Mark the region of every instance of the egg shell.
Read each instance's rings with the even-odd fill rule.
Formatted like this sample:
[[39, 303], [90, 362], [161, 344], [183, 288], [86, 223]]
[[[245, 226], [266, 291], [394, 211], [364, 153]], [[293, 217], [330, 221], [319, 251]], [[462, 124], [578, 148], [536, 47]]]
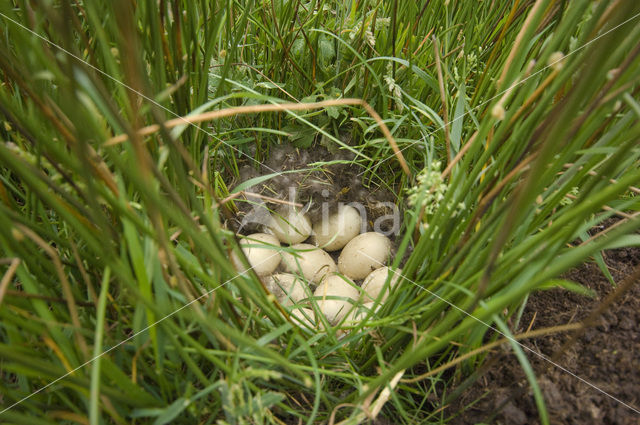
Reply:
[[311, 282], [318, 283], [324, 276], [337, 272], [337, 267], [334, 261], [329, 254], [313, 245], [309, 244], [297, 244], [290, 247], [295, 250], [297, 257], [290, 252], [282, 252], [282, 258], [284, 267], [287, 272], [301, 274], [306, 279]]
[[[281, 256], [279, 248], [280, 244], [277, 238], [272, 235], [264, 233], [255, 233], [244, 237], [240, 241], [240, 245], [244, 254], [249, 262], [250, 268], [245, 268], [236, 254], [232, 254], [231, 259], [239, 273], [244, 273], [251, 269], [253, 269], [257, 275], [262, 276], [272, 274], [281, 262]], [[264, 248], [255, 245], [264, 245]]]
[[391, 289], [397, 284], [403, 270], [399, 269], [392, 271], [389, 267], [385, 266], [371, 272], [364, 280], [361, 286], [363, 293], [363, 301], [368, 302], [376, 300], [383, 288], [385, 283], [390, 273], [392, 277], [386, 290], [379, 302], [382, 303], [387, 299]]
[[271, 215], [269, 223], [267, 227], [272, 231], [281, 242], [290, 245], [300, 243], [307, 239], [312, 232], [312, 227], [309, 218], [302, 212], [294, 208], [287, 208]]
[[338, 261], [338, 268], [341, 273], [354, 280], [365, 278], [368, 274], [384, 265], [391, 253], [391, 241], [385, 236], [376, 232], [369, 232], [358, 235], [345, 246], [340, 255]]
[[[318, 306], [329, 322], [334, 325], [340, 321], [353, 307], [353, 305], [359, 297], [359, 291], [349, 279], [335, 274], [327, 277], [319, 284], [314, 293]], [[348, 299], [352, 300], [351, 303]]]
[[283, 306], [290, 306], [299, 302], [307, 297], [308, 284], [301, 277], [286, 273], [280, 273], [269, 276], [267, 279], [265, 285], [269, 291], [275, 295]]
[[362, 222], [362, 218], [356, 208], [348, 205], [339, 205], [337, 212], [331, 215], [325, 220], [315, 223], [313, 227], [313, 233], [316, 245], [327, 251], [335, 251], [343, 248], [346, 244], [360, 233]]
[[311, 329], [315, 328], [314, 319], [315, 321], [315, 315], [313, 310], [308, 308], [296, 308], [291, 310], [290, 315], [293, 322], [298, 326], [302, 325]]

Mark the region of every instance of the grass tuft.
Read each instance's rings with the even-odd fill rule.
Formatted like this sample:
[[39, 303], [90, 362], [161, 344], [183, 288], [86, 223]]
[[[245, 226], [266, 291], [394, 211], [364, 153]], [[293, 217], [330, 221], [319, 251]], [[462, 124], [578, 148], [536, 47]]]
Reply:
[[[0, 3], [0, 273], [0, 419], [14, 423], [78, 422], [83, 423], [359, 423], [375, 417], [391, 418], [395, 423], [445, 423], [460, 413], [447, 410], [458, 383], [476, 378], [490, 348], [509, 340], [534, 390], [542, 424], [550, 421], [526, 352], [515, 340], [532, 336], [517, 325], [525, 302], [534, 291], [557, 286], [580, 292], [585, 289], [558, 279], [559, 274], [613, 246], [637, 244], [640, 174], [639, 27], [640, 5], [633, 2], [471, 1], [383, 2], [269, 1], [165, 2], [41, 0]], [[253, 274], [238, 275], [228, 258], [238, 248], [235, 235], [225, 225], [242, 199], [232, 189], [243, 166], [264, 163], [274, 145], [292, 145], [302, 150], [321, 143], [333, 150], [350, 150], [367, 183], [381, 182], [395, 191], [403, 217], [394, 264], [403, 268], [403, 279], [379, 311], [344, 335], [331, 328], [320, 334], [294, 325]], [[592, 237], [587, 231], [616, 215], [618, 224]]]

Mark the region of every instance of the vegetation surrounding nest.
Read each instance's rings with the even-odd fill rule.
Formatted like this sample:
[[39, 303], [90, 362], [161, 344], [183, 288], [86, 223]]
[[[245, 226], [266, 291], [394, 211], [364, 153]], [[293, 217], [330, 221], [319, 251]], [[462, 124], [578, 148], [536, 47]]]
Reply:
[[[563, 365], [562, 352], [539, 352], [525, 340], [559, 330], [521, 321], [530, 298], [548, 288], [590, 294], [584, 287], [561, 278], [563, 272], [592, 258], [612, 283], [613, 303], [639, 278], [638, 269], [622, 280], [613, 278], [601, 254], [604, 249], [638, 244], [640, 177], [640, 24], [640, 2], [522, 0], [500, 1], [333, 1], [299, 0], [229, 1], [32, 0], [0, 2], [0, 355], [0, 423], [202, 423], [207, 424], [364, 423], [370, 420], [407, 424], [456, 422], [453, 399], [484, 372], [487, 358], [502, 346], [520, 362], [542, 424], [552, 422], [528, 355], [552, 356]], [[347, 336], [332, 327], [314, 335], [299, 328], [253, 272], [238, 274], [229, 258], [240, 253], [236, 232], [256, 201], [276, 208], [294, 185], [297, 203], [308, 204], [313, 215], [320, 200], [365, 202], [373, 218], [381, 200], [399, 208], [401, 218], [391, 268], [401, 265], [404, 276], [373, 319], [360, 321]], [[629, 415], [635, 415], [633, 400], [617, 393], [615, 382], [607, 388]], [[614, 215], [620, 220], [603, 230], [595, 227]], [[594, 322], [558, 324], [576, 330]]]

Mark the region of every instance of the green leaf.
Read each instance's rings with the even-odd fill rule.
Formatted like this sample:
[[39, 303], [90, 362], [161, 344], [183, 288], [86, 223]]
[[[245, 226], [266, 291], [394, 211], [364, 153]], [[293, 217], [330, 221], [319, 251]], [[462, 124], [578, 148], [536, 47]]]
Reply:
[[103, 337], [105, 325], [105, 320], [106, 302], [109, 288], [110, 270], [107, 266], [104, 272], [101, 287], [97, 315], [97, 319], [94, 343], [93, 357], [95, 360], [92, 365], [90, 395], [90, 402], [89, 415], [91, 425], [96, 425], [100, 423], [99, 410], [99, 405], [100, 369], [102, 350]]
[[164, 409], [160, 409], [157, 419], [154, 421], [154, 425], [162, 425], [166, 424], [170, 422], [178, 416], [187, 407], [188, 407], [191, 402], [190, 400], [181, 397], [176, 400], [170, 405]]
[[[197, 115], [206, 111], [215, 105], [219, 103], [221, 99], [214, 99], [199, 106], [192, 111], [187, 115], [187, 118], [191, 116]], [[177, 126], [170, 130], [171, 136], [176, 139], [180, 137], [181, 135], [191, 124], [186, 123]]]
[[320, 96], [318, 95], [311, 95], [304, 97], [301, 99], [301, 103], [312, 103], [318, 101]]
[[[133, 223], [127, 219], [122, 219], [123, 231], [129, 253], [129, 257], [135, 273], [138, 282], [140, 293], [152, 304], [153, 298], [151, 287], [151, 283], [146, 266], [145, 255], [141, 246], [138, 233]], [[151, 327], [148, 335], [152, 342], [156, 356], [158, 362], [157, 328]], [[144, 309], [146, 318], [146, 322], [140, 326], [143, 327], [155, 322], [155, 313], [148, 307]], [[146, 335], [143, 333], [138, 341], [144, 341]], [[142, 308], [141, 304], [139, 307]]]
[[305, 42], [303, 38], [297, 38], [292, 45], [290, 51], [295, 58], [299, 60], [303, 57], [303, 54], [306, 46]]
[[258, 394], [255, 394], [254, 396], [248, 404], [242, 407], [246, 416], [251, 416], [255, 414], [259, 414], [269, 408], [275, 404], [280, 402], [286, 398], [283, 394], [271, 391], [270, 391]]
[[615, 281], [606, 264], [603, 257], [602, 252], [597, 252], [593, 254], [593, 255], [597, 265], [604, 275], [609, 281], [612, 285], [616, 285]]
[[327, 66], [332, 63], [335, 58], [335, 49], [333, 43], [325, 37], [322, 33], [319, 37], [318, 47], [319, 61], [323, 69], [326, 69]]
[[543, 425], [549, 425], [548, 414], [543, 395], [531, 364], [521, 345], [515, 340], [508, 327], [497, 314], [493, 314], [492, 318], [503, 335], [508, 338], [509, 343], [521, 366], [522, 367], [533, 392], [537, 408], [540, 421]]
[[407, 68], [423, 81], [436, 93], [439, 91], [439, 88], [437, 80], [421, 69], [417, 66], [404, 59], [394, 57], [386, 56], [382, 56], [376, 57], [366, 60], [368, 62], [383, 60], [393, 61]]
[[295, 146], [299, 148], [309, 148], [313, 143], [318, 133], [312, 128], [302, 128], [302, 129], [292, 132], [290, 138]]
[[616, 249], [630, 247], [636, 247], [640, 246], [640, 235], [636, 234], [631, 234], [629, 235], [624, 235], [617, 238], [606, 245], [604, 249], [608, 250], [609, 249]]
[[562, 279], [553, 279], [545, 282], [540, 285], [537, 289], [547, 290], [551, 289], [562, 288], [570, 291], [576, 293], [587, 296], [592, 298], [596, 296], [596, 292], [580, 284], [566, 280]]
[[452, 155], [454, 156], [459, 152], [461, 141], [462, 132], [465, 110], [466, 99], [465, 98], [465, 85], [461, 83], [458, 93], [458, 97], [455, 110], [454, 115], [452, 122], [451, 135], [450, 134], [451, 140]]
[[[594, 259], [598, 267], [602, 272], [603, 274], [609, 281], [612, 285], [615, 285], [615, 281], [608, 268], [605, 262], [601, 251], [593, 253]], [[581, 232], [580, 236], [583, 241], [588, 240], [590, 236], [585, 232]]]
[[330, 117], [334, 119], [337, 119], [339, 116], [340, 112], [340, 108], [333, 106], [328, 106], [330, 107], [326, 107], [325, 110]]
[[270, 89], [275, 89], [283, 87], [285, 85], [282, 83], [275, 83], [268, 81], [264, 81], [256, 84], [256, 87], [260, 87]]

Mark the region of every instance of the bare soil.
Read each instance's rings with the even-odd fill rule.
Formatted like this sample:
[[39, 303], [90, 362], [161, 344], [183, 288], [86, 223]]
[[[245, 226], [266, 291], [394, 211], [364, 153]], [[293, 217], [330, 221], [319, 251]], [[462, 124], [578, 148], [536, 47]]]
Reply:
[[[559, 357], [558, 364], [612, 396], [640, 411], [640, 282], [636, 282], [627, 293], [599, 317], [599, 322], [588, 330]], [[449, 409], [452, 424], [538, 424], [539, 418], [532, 391], [515, 356], [506, 351], [494, 356], [485, 375], [469, 388], [463, 394]], [[529, 357], [541, 387], [552, 424], [640, 424], [640, 415], [617, 401], [550, 363], [529, 353]], [[542, 291], [531, 295], [522, 322], [523, 332], [532, 323], [531, 329], [546, 327], [579, 321], [587, 317], [614, 288], [594, 262], [589, 262], [566, 273], [563, 277], [592, 289], [598, 294], [595, 299], [562, 290]], [[621, 282], [640, 262], [640, 248], [609, 250], [604, 255], [605, 261], [616, 282]], [[527, 346], [549, 357], [553, 356], [570, 337], [571, 333], [560, 333], [523, 341]]]

